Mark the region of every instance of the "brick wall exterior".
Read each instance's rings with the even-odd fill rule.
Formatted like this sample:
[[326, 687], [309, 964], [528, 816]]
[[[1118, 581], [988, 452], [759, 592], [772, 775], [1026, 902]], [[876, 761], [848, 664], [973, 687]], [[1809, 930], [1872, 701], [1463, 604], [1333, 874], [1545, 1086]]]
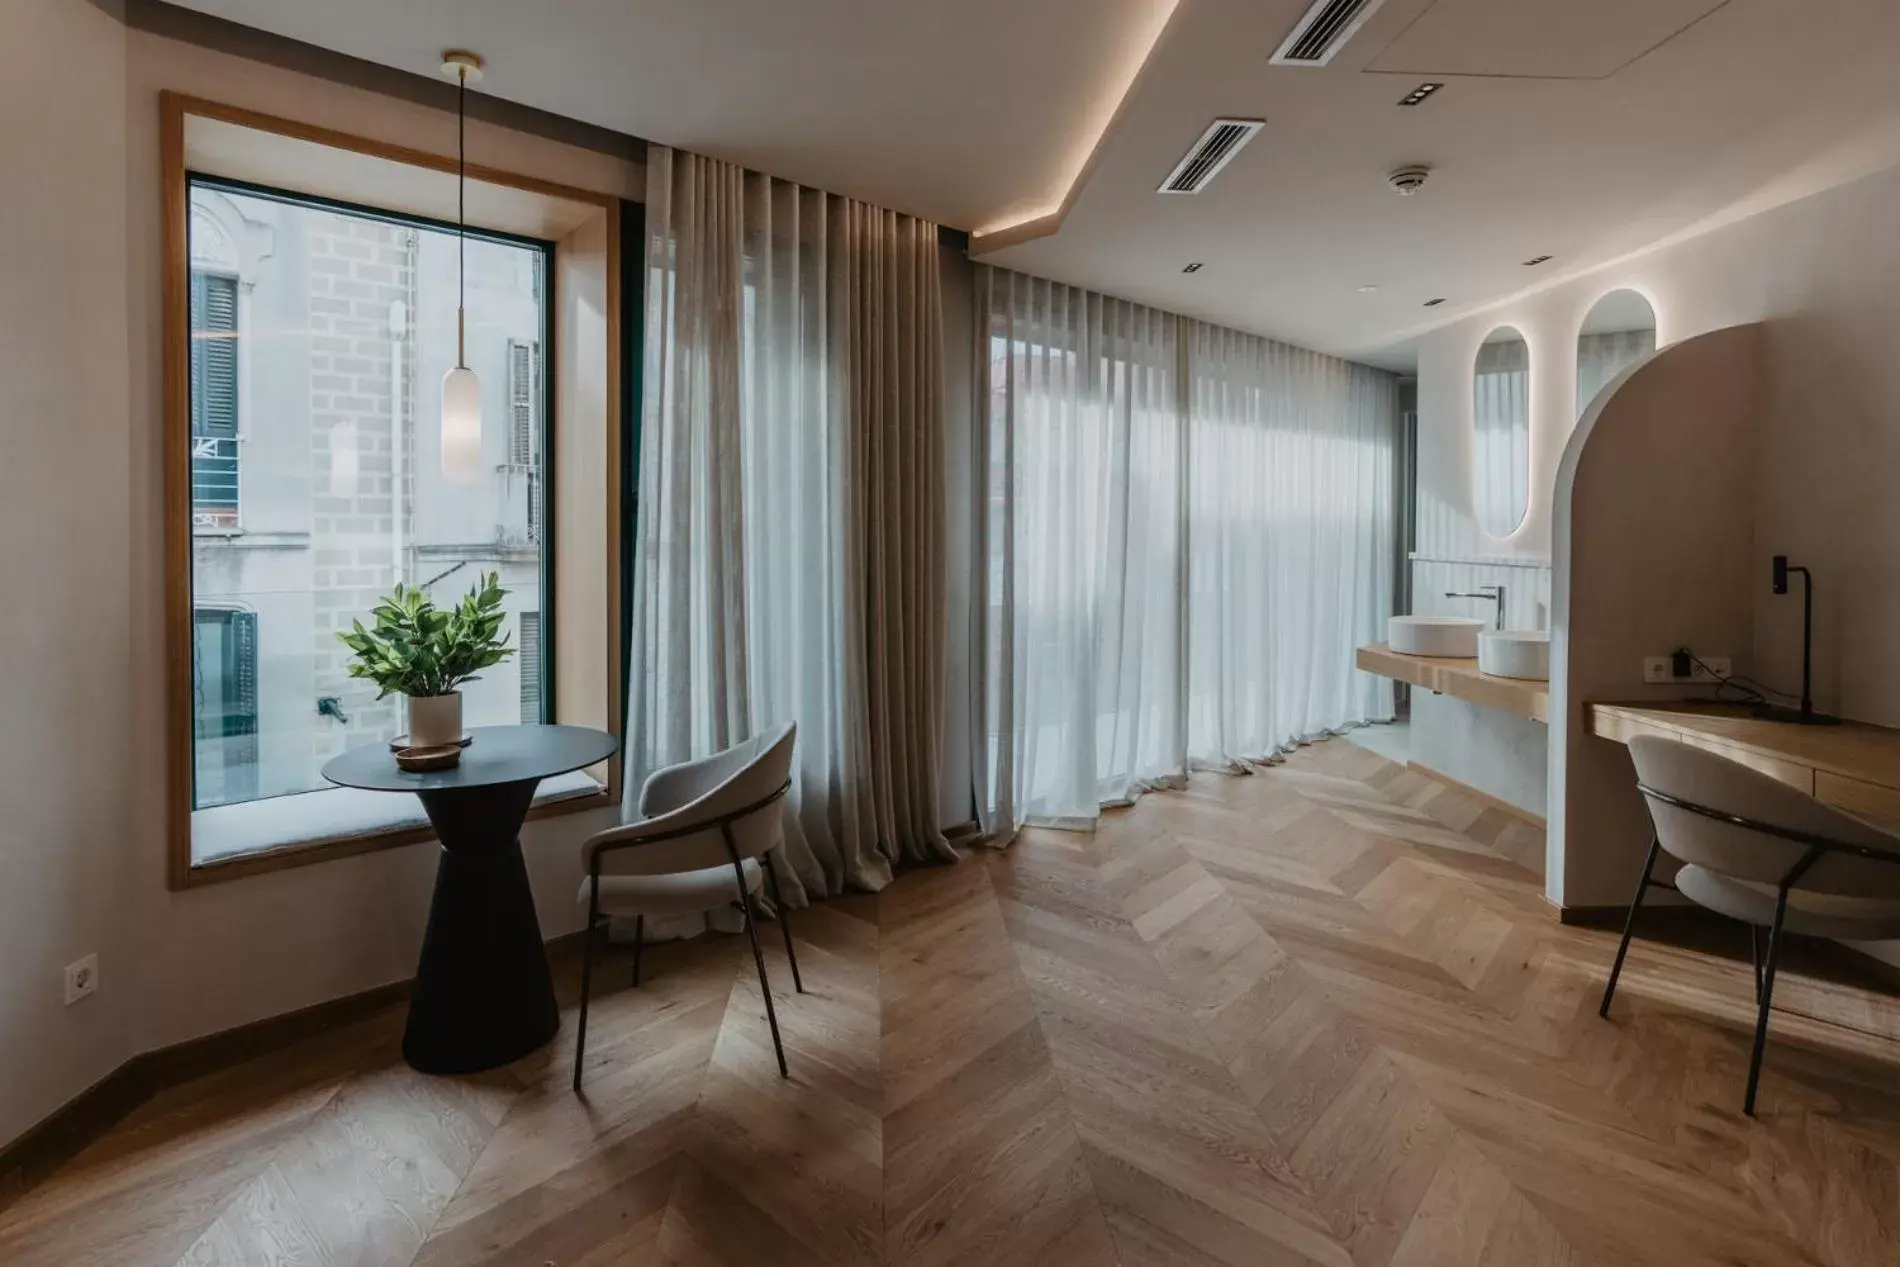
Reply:
[[[394, 695], [378, 702], [373, 684], [347, 677], [348, 652], [336, 640], [336, 633], [367, 613], [399, 580], [412, 581], [406, 561], [399, 576], [394, 548], [396, 502], [394, 443], [403, 443], [403, 504], [407, 504], [413, 461], [408, 446], [414, 420], [403, 416], [412, 397], [408, 382], [413, 366], [416, 249], [413, 229], [329, 215], [314, 222], [309, 238], [311, 445], [314, 482], [311, 545], [313, 553], [312, 648], [316, 696], [336, 696], [353, 724], [350, 735], [338, 725], [313, 730], [313, 758], [319, 763], [371, 734], [393, 738], [402, 726], [401, 700]], [[331, 483], [333, 436], [344, 425], [353, 423], [358, 457], [355, 495], [338, 497]], [[398, 343], [391, 340], [390, 308], [402, 302], [407, 318]], [[392, 396], [392, 350], [403, 351], [403, 382]]]

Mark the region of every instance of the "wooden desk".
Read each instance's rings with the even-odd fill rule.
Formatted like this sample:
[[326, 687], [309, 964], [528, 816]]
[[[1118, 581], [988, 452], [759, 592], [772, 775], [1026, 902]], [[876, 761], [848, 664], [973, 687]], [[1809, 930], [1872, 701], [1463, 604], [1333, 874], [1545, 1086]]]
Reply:
[[1458, 698], [1471, 703], [1539, 721], [1548, 721], [1548, 682], [1504, 677], [1479, 672], [1475, 658], [1438, 658], [1393, 652], [1385, 643], [1356, 649], [1355, 663], [1360, 670]]
[[1850, 812], [1900, 823], [1900, 730], [1849, 721], [1833, 727], [1813, 727], [1757, 719], [1746, 705], [1592, 703], [1587, 706], [1591, 733], [1624, 744], [1637, 735], [1650, 734], [1687, 743], [1740, 762]]

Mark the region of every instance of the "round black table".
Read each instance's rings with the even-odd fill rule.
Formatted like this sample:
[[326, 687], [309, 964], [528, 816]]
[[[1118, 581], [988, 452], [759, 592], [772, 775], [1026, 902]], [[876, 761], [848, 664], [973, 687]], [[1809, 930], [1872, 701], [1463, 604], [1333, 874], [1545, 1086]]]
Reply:
[[442, 846], [436, 882], [403, 1042], [403, 1057], [412, 1068], [431, 1074], [470, 1073], [505, 1065], [545, 1045], [559, 1029], [558, 1009], [518, 837], [540, 779], [595, 765], [614, 753], [617, 741], [606, 732], [575, 726], [520, 725], [473, 728], [457, 768], [410, 774], [399, 769], [386, 743], [352, 749], [327, 763], [321, 773], [329, 782], [360, 789], [417, 794]]

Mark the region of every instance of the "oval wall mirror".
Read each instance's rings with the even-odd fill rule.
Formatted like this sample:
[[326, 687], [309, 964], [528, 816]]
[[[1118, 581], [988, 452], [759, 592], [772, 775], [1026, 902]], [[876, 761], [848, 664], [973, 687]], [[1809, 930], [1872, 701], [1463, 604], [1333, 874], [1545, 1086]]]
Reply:
[[1506, 325], [1490, 332], [1477, 352], [1473, 383], [1474, 432], [1473, 451], [1473, 502], [1480, 528], [1491, 537], [1502, 538], [1513, 534], [1527, 515], [1530, 478], [1529, 438], [1530, 364], [1528, 344], [1517, 330]]
[[1626, 289], [1609, 292], [1597, 300], [1584, 318], [1577, 342], [1577, 418], [1581, 418], [1603, 388], [1637, 360], [1656, 350], [1656, 323], [1653, 309], [1645, 297], [1635, 291]]

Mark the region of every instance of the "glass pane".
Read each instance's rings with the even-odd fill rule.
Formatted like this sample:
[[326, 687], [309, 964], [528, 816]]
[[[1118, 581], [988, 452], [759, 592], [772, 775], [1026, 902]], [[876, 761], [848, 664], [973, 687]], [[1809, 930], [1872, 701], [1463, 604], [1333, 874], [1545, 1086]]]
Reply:
[[[470, 238], [466, 244], [466, 359], [481, 381], [484, 461], [474, 484], [452, 486], [441, 477], [439, 423], [441, 378], [456, 364], [459, 243], [456, 233], [194, 182], [191, 190], [192, 348], [196, 804], [202, 806], [316, 790], [323, 763], [349, 746], [388, 741], [406, 728], [401, 699], [347, 676], [349, 652], [334, 639], [399, 581], [424, 588], [441, 604], [453, 603], [487, 572], [500, 573], [513, 637], [539, 629], [544, 553], [541, 508], [545, 420], [546, 251], [536, 246]], [[544, 675], [539, 637], [526, 650], [463, 687], [465, 723], [473, 726], [538, 720]]]

